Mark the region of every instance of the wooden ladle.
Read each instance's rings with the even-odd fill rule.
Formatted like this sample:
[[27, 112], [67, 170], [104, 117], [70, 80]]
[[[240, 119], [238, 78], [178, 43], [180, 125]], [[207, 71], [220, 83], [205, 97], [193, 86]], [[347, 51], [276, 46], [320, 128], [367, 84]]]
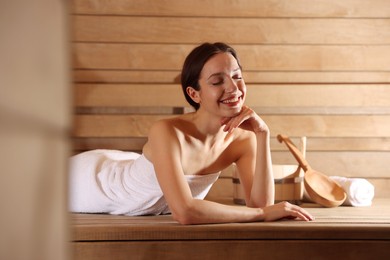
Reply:
[[304, 182], [305, 188], [308, 194], [314, 202], [323, 206], [328, 207], [336, 207], [340, 205], [344, 202], [346, 198], [346, 194], [342, 187], [337, 183], [324, 174], [312, 169], [307, 161], [299, 150], [291, 140], [286, 136], [282, 135], [278, 135], [277, 138], [280, 143], [284, 142], [287, 146], [305, 173], [304, 178]]

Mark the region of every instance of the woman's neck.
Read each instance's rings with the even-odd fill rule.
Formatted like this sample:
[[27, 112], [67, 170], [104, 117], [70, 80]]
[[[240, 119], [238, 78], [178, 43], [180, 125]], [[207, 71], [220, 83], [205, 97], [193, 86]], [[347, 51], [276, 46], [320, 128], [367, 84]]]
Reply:
[[198, 110], [198, 111], [194, 112], [192, 115], [191, 119], [194, 124], [196, 126], [198, 133], [203, 137], [201, 138], [205, 140], [218, 138], [221, 135], [226, 135], [223, 131], [223, 127], [221, 125], [221, 118]]

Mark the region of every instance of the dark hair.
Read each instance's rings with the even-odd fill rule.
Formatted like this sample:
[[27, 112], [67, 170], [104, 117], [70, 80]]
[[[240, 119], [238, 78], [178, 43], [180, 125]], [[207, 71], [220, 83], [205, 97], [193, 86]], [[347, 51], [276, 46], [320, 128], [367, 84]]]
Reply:
[[206, 62], [213, 56], [219, 53], [229, 53], [236, 59], [239, 66], [241, 69], [241, 66], [236, 52], [233, 48], [226, 44], [221, 42], [214, 43], [204, 43], [192, 50], [186, 58], [182, 69], [181, 76], [181, 83], [183, 92], [186, 99], [189, 104], [197, 110], [198, 110], [200, 105], [192, 100], [192, 98], [186, 93], [186, 88], [190, 86], [196, 90], [200, 90], [199, 79], [201, 71]]

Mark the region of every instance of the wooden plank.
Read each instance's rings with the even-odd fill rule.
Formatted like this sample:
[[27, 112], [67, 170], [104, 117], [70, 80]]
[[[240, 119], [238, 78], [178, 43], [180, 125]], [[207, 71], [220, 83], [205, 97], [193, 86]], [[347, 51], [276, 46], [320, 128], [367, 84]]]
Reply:
[[89, 150], [100, 149], [107, 149], [127, 151], [134, 151], [138, 152], [143, 150], [142, 149], [147, 140], [147, 137], [133, 137], [111, 138], [106, 138], [72, 138], [72, 150], [76, 152], [80, 152]]
[[[275, 134], [282, 133], [291, 136], [301, 136], [305, 135], [309, 137], [390, 137], [390, 115], [349, 116], [303, 115], [289, 115], [285, 116], [279, 115], [265, 115], [263, 118], [270, 128], [271, 132]], [[166, 115], [75, 115], [74, 133], [74, 137], [145, 137], [153, 122], [160, 119], [170, 117]]]
[[288, 83], [313, 84], [313, 83], [320, 84], [328, 83], [333, 84], [361, 83], [363, 84], [368, 83], [372, 83], [381, 84], [390, 82], [390, 72], [366, 72], [362, 71], [358, 72], [345, 72], [341, 71], [323, 72], [308, 72], [304, 71], [298, 72], [292, 72], [284, 71], [280, 72], [274, 71], [275, 72], [255, 71], [248, 71], [244, 69], [243, 73], [245, 80], [245, 82], [253, 84], [260, 83], [275, 83], [273, 84]]
[[[390, 184], [390, 178], [386, 177], [388, 178], [371, 178], [373, 179], [368, 178], [368, 181], [374, 185], [375, 189], [375, 198], [390, 198], [390, 188], [389, 190]], [[375, 205], [375, 200], [374, 203]]]
[[[390, 242], [386, 240], [377, 241], [355, 240], [275, 240], [273, 238], [269, 240], [224, 240], [190, 241], [137, 241], [97, 242], [84, 242], [72, 244], [76, 260], [96, 259], [94, 260], [115, 259], [119, 260], [132, 259], [167, 259], [172, 260], [185, 258], [189, 260], [208, 259], [319, 259], [386, 259], [390, 253], [389, 246]], [[342, 243], [343, 249], [340, 251], [340, 243]], [[320, 252], [327, 252], [326, 257]]]
[[160, 1], [148, 0], [118, 0], [114, 1], [104, 0], [72, 0], [72, 13], [82, 14], [117, 15], [156, 16], [176, 16], [215, 17], [352, 17], [390, 17], [390, 8], [387, 0], [316, 0], [314, 5], [312, 0], [295, 0], [293, 3], [288, 0], [266, 0], [260, 1], [244, 0], [236, 1], [214, 0], [189, 0], [185, 1], [169, 0]]
[[297, 107], [253, 107], [252, 105], [253, 110], [260, 115], [390, 115], [390, 107], [373, 107], [365, 106], [361, 107], [357, 106], [353, 107], [328, 107], [324, 106], [314, 107], [303, 107], [305, 106]]
[[[315, 83], [319, 84], [328, 83], [338, 84], [357, 83], [375, 83], [377, 84], [390, 83], [390, 72], [310, 72], [272, 72], [252, 71], [244, 70], [243, 75], [247, 84], [272, 83], [274, 84], [297, 83], [305, 84], [310, 83]], [[97, 69], [87, 70], [73, 70], [73, 79], [75, 83], [119, 83], [123, 84], [128, 83], [137, 83], [135, 84], [146, 83], [165, 84], [180, 83], [180, 70], [166, 71], [153, 71], [111, 70], [101, 70]]]
[[73, 136], [76, 137], [146, 137], [148, 132], [150, 128], [154, 122], [160, 119], [170, 117], [166, 115], [118, 115], [76, 115], [74, 118], [74, 127]]
[[77, 84], [74, 89], [74, 102], [75, 106], [114, 106], [118, 107], [125, 106], [139, 107], [146, 106], [155, 106], [178, 107], [189, 106], [185, 99], [180, 85], [176, 84]]
[[289, 136], [293, 136], [324, 137], [388, 137], [390, 132], [390, 116], [384, 115], [386, 116], [364, 115], [360, 116], [356, 115], [334, 115], [305, 115], [267, 116], [263, 116], [263, 118], [269, 127], [272, 133], [283, 133]]
[[[311, 107], [319, 107], [323, 109], [325, 114], [329, 107], [344, 108], [349, 108], [358, 112], [365, 107], [375, 108], [379, 114], [381, 109], [386, 112], [386, 108], [390, 106], [390, 85], [385, 84], [379, 85], [314, 85], [310, 84], [292, 85], [270, 85], [248, 84], [246, 102], [250, 107], [267, 108], [272, 114], [272, 111], [277, 112], [275, 108], [287, 108], [304, 110]], [[110, 107], [155, 106], [182, 107], [190, 105], [185, 101], [180, 84], [76, 84], [74, 90], [74, 105], [83, 107], [106, 106]]]
[[[201, 42], [212, 42], [223, 41], [232, 44], [390, 44], [390, 19], [300, 19], [284, 18], [274, 19], [252, 18], [243, 19], [231, 18], [205, 18], [183, 17], [146, 17], [124, 16], [91, 16], [75, 15], [72, 17], [73, 23], [73, 40], [77, 42], [153, 43], [184, 43], [191, 44]], [[188, 28], [191, 28], [191, 33], [188, 33]], [[231, 33], [232, 28], [234, 28], [234, 33]]]
[[245, 101], [251, 106], [274, 107], [321, 107], [325, 108], [332, 107], [349, 107], [353, 108], [364, 107], [388, 107], [390, 104], [390, 85], [385, 84], [381, 85], [335, 85], [331, 84], [323, 85], [302, 84], [298, 85], [248, 85], [248, 93]]
[[[297, 45], [237, 45], [235, 46], [240, 56], [244, 70], [267, 71], [353, 71], [372, 71], [385, 72], [389, 70], [390, 66], [390, 48], [386, 45], [379, 45], [361, 46], [353, 45], [349, 46]], [[186, 55], [195, 47], [191, 45], [169, 44], [111, 44], [107, 43], [103, 44], [93, 43], [73, 43], [73, 67], [76, 69], [125, 69], [148, 70], [180, 70]]]
[[[356, 152], [361, 151], [384, 152], [390, 151], [390, 138], [381, 137], [375, 138], [357, 138], [343, 137], [339, 138], [327, 137], [319, 138], [311, 137], [307, 139], [307, 151], [312, 152], [327, 151], [331, 152], [344, 151], [354, 151]], [[107, 137], [85, 137], [81, 138], [73, 138], [73, 150], [82, 151], [96, 149], [116, 149], [128, 151], [141, 151], [143, 146], [147, 142], [147, 137], [113, 137], [115, 138]], [[279, 143], [274, 135], [272, 135], [271, 142], [271, 147], [272, 151], [286, 151], [286, 145]], [[299, 137], [290, 137], [296, 145], [299, 145]]]
[[[347, 207], [325, 208], [310, 204], [301, 205], [318, 218], [312, 222], [296, 221], [241, 223], [230, 223], [215, 225], [211, 224], [205, 225], [180, 225], [169, 215], [132, 217], [128, 216], [119, 216], [104, 214], [72, 214], [72, 226], [75, 230], [72, 241], [99, 241], [103, 242], [112, 241], [165, 241], [190, 240], [194, 241], [213, 240], [256, 240], [283, 239], [300, 240], [306, 238], [315, 239], [329, 239], [346, 240], [359, 238], [368, 240], [389, 239], [389, 199], [377, 199], [371, 207]], [[232, 205], [231, 201], [226, 200], [220, 202]]]
[[[338, 152], [334, 151], [320, 151], [316, 152], [307, 152], [307, 159], [310, 165], [315, 169], [329, 176], [361, 177], [362, 178], [390, 178], [390, 174], [388, 168], [388, 163], [390, 160], [390, 154], [388, 151], [378, 152], [354, 152], [342, 151]], [[290, 164], [297, 165], [297, 162], [290, 152], [272, 151], [272, 159], [274, 164]]]
[[[178, 78], [180, 74], [180, 70], [166, 71], [140, 71], [118, 70], [73, 70], [73, 78], [74, 82], [79, 83], [139, 83], [147, 83], [164, 84], [171, 83], [169, 84], [180, 82]], [[387, 75], [384, 75], [383, 80], [387, 79]], [[390, 72], [389, 74], [389, 82], [390, 80]], [[369, 75], [366, 76], [371, 78]]]
[[[353, 151], [357, 152], [362, 151], [385, 152], [390, 151], [390, 138], [386, 137], [368, 138], [344, 137], [308, 137], [306, 143], [307, 141], [306, 150], [309, 152], [313, 152], [326, 151], [330, 152], [343, 151]], [[271, 147], [272, 151], [286, 151], [286, 146], [282, 144], [277, 141], [276, 137], [271, 137]], [[300, 137], [290, 137], [293, 142], [299, 147], [300, 141]]]
[[87, 106], [81, 106], [75, 107], [74, 112], [76, 114], [82, 115], [86, 115], [91, 114], [89, 115], [103, 114], [107, 115], [112, 114], [142, 114], [151, 115], [149, 114], [168, 115], [176, 115], [185, 113], [188, 108], [180, 106], [181, 107], [159, 106], [152, 106], [155, 104], [151, 104], [151, 106], [124, 106], [120, 107], [116, 106], [115, 107], [107, 106], [102, 107], [102, 106], [95, 107]]

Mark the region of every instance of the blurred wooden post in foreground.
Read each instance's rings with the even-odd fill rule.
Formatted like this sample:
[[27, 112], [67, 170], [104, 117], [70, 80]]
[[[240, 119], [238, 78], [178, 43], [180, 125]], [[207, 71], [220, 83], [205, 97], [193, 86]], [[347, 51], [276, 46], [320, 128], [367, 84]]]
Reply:
[[69, 101], [69, 63], [67, 17], [67, 1], [39, 0], [35, 1], [23, 0], [1, 1], [0, 6], [0, 163], [0, 205], [1, 209], [0, 220], [0, 259], [53, 260], [69, 259], [68, 244], [68, 220], [66, 210], [66, 159], [69, 153], [70, 106]]

